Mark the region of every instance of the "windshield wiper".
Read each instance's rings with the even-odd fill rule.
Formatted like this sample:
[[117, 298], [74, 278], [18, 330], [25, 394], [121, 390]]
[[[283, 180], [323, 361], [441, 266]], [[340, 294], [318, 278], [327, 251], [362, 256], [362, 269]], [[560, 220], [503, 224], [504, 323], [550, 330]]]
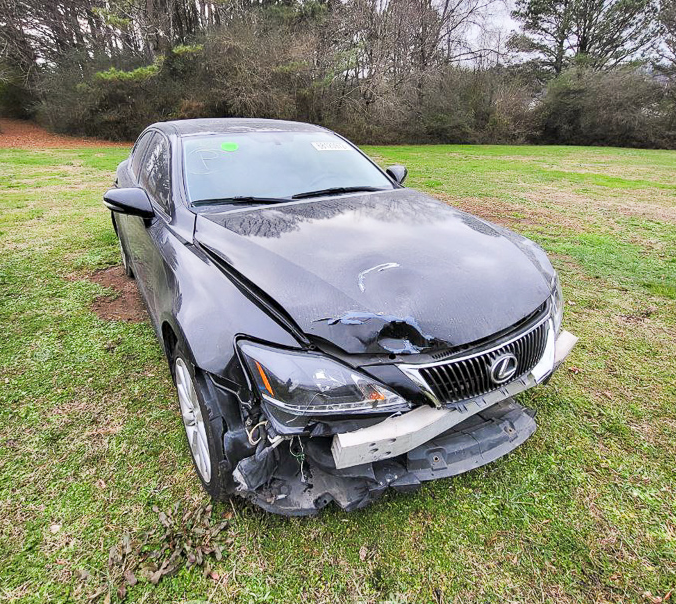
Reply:
[[338, 187], [300, 193], [293, 195], [291, 199], [299, 199], [323, 196], [328, 195], [342, 194], [356, 192], [365, 192], [382, 191], [387, 189], [370, 186], [354, 186], [350, 187]]
[[233, 197], [207, 199], [199, 200], [192, 202], [192, 206], [220, 205], [231, 204], [237, 204], [241, 203], [245, 204], [250, 203], [255, 203], [270, 204], [288, 202], [288, 198], [261, 197], [247, 196], [235, 196]]

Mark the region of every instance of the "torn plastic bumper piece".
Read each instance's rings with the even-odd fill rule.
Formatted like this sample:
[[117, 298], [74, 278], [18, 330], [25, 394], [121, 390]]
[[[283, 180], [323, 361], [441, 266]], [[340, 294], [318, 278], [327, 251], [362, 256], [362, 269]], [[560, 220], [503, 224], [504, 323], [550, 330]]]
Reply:
[[347, 511], [362, 508], [379, 498], [388, 487], [401, 491], [413, 491], [424, 481], [448, 477], [468, 471], [491, 462], [508, 453], [528, 439], [534, 433], [536, 426], [532, 412], [511, 399], [507, 399], [477, 413], [427, 442], [400, 456], [342, 469], [336, 468], [330, 451], [330, 440], [326, 438], [308, 439], [305, 443], [305, 470], [300, 470], [297, 462], [292, 455], [279, 452], [279, 464], [267, 484], [254, 491], [243, 490], [239, 493], [268, 511], [285, 515], [313, 515], [332, 501]]
[[554, 370], [564, 361], [578, 341], [578, 337], [567, 331], [562, 330], [557, 337], [555, 347]]
[[421, 481], [425, 481], [455, 475], [494, 461], [505, 455], [524, 442], [535, 432], [536, 425], [533, 412], [512, 401], [506, 401], [492, 407], [478, 415], [474, 415], [462, 424], [462, 428], [436, 438], [408, 453], [407, 457], [408, 467]]
[[233, 472], [233, 479], [239, 484], [249, 490], [253, 490], [257, 489], [267, 482], [270, 476], [274, 473], [278, 460], [275, 449], [272, 445], [268, 447], [260, 447], [254, 455], [242, 459], [235, 468]]

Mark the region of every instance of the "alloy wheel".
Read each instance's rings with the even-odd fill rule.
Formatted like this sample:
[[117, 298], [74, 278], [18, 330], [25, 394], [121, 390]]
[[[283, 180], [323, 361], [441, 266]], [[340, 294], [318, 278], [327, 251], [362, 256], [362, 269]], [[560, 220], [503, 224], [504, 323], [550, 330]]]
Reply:
[[179, 357], [175, 363], [175, 375], [181, 413], [188, 441], [196, 466], [203, 480], [207, 483], [211, 481], [211, 464], [205, 423], [191, 374], [184, 360]]

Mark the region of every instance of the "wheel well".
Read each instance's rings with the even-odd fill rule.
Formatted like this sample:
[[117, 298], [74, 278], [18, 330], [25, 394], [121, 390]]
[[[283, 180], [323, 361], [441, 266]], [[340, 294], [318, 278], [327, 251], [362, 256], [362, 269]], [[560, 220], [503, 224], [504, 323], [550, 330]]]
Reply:
[[171, 368], [172, 364], [172, 356], [176, 345], [178, 340], [176, 335], [173, 329], [169, 323], [165, 321], [162, 325], [162, 337], [165, 349], [165, 353]]

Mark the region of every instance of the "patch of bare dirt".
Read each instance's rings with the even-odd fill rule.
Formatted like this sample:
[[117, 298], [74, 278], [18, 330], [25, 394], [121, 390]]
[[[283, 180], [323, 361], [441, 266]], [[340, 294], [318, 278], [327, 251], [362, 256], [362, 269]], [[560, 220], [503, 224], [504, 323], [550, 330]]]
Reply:
[[515, 229], [532, 226], [537, 227], [554, 224], [574, 232], [579, 232], [585, 230], [582, 221], [575, 216], [567, 216], [541, 205], [536, 205], [539, 200], [536, 196], [532, 199], [527, 196], [529, 200], [533, 202], [530, 206], [513, 204], [505, 200], [470, 198], [459, 198], [436, 192], [435, 196], [464, 211], [503, 226]]
[[650, 317], [654, 315], [659, 309], [655, 306], [648, 306], [637, 311], [637, 312], [626, 314], [621, 314], [620, 318], [629, 323], [637, 324], [650, 322]]
[[14, 148], [38, 150], [48, 148], [105, 147], [129, 147], [131, 143], [120, 143], [88, 138], [82, 138], [55, 134], [49, 132], [35, 123], [25, 120], [20, 120], [5, 118], [0, 118], [0, 148]]
[[516, 206], [504, 203], [500, 201], [466, 197], [458, 197], [441, 192], [435, 191], [434, 196], [461, 210], [498, 224], [505, 225], [512, 222], [512, 218], [511, 213], [517, 210]]
[[126, 276], [121, 266], [115, 266], [95, 271], [89, 278], [104, 287], [114, 290], [117, 295], [109, 296], [105, 295], [97, 298], [92, 305], [92, 310], [101, 318], [107, 320], [118, 320], [134, 322], [141, 322], [147, 320], [147, 315], [145, 307], [134, 280]]
[[[593, 198], [568, 191], [562, 191], [553, 187], [542, 187], [534, 192], [523, 192], [524, 197], [535, 204], [545, 198], [551, 203], [565, 207], [576, 206], [583, 212], [590, 214], [598, 214], [600, 210], [607, 210], [627, 216], [633, 216], [663, 222], [676, 222], [676, 207], [673, 202], [674, 198], [673, 191], [654, 189], [638, 189], [618, 192], [614, 190], [613, 195]], [[561, 213], [558, 220], [565, 217]]]
[[644, 441], [656, 447], [663, 447], [665, 442], [668, 442], [676, 432], [676, 422], [667, 417], [662, 417], [659, 423], [652, 420], [638, 421], [631, 421], [627, 423], [630, 429], [634, 432]]

